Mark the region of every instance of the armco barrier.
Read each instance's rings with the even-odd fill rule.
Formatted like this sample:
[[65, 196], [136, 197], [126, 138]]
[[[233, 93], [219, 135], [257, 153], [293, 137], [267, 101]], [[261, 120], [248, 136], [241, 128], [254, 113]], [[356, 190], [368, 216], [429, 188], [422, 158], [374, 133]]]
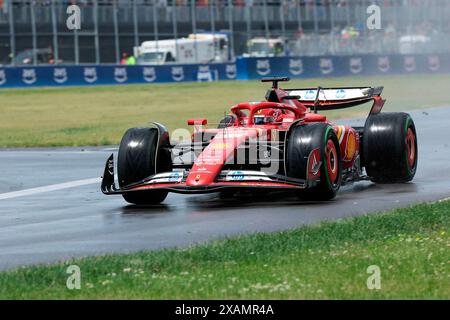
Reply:
[[450, 73], [450, 55], [392, 55], [388, 56], [366, 55], [367, 56], [299, 57], [246, 58], [238, 58], [235, 63], [199, 65], [130, 66], [114, 65], [90, 65], [68, 66], [63, 65], [53, 66], [0, 67], [0, 88], [44, 86], [95, 85], [182, 82], [194, 81], [239, 80], [246, 80], [259, 79], [266, 76], [289, 76], [293, 78], [328, 77], [364, 75], [380, 75], [426, 73]]

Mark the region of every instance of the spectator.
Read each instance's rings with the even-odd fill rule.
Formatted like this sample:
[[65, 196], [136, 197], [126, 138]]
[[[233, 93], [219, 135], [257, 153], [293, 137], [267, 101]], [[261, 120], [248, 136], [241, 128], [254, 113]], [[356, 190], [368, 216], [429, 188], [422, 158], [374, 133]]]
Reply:
[[135, 65], [136, 63], [136, 58], [132, 55], [131, 55], [127, 58], [126, 63], [128, 65]]
[[124, 52], [123, 54], [122, 52], [122, 59], [120, 60], [120, 64], [123, 65], [127, 64], [128, 56], [128, 54]]
[[48, 64], [55, 64], [55, 62], [53, 54], [50, 54], [48, 58]]

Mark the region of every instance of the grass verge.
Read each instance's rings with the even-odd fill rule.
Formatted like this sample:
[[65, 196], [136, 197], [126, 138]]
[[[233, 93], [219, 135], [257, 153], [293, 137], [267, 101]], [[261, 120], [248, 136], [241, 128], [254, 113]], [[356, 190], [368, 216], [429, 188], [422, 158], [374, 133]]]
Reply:
[[[423, 204], [382, 214], [357, 217], [336, 222], [327, 222], [290, 231], [267, 234], [255, 234], [182, 249], [175, 249], [88, 258], [47, 266], [28, 267], [0, 273], [0, 299], [79, 299], [84, 298], [107, 299], [143, 298], [151, 299], [381, 299], [449, 299], [450, 255], [450, 201], [431, 204]], [[66, 267], [76, 263], [81, 269], [81, 290], [67, 290], [66, 285]], [[381, 271], [381, 290], [369, 290], [366, 285], [368, 276], [367, 268], [372, 265], [378, 265]]]
[[[211, 124], [217, 123], [230, 108], [234, 104], [247, 101], [259, 101], [263, 99], [268, 85], [255, 81], [224, 81], [213, 83], [190, 83], [59, 88], [15, 89], [0, 90], [0, 147], [70, 146], [118, 144], [126, 128], [146, 125], [148, 121], [153, 120], [167, 125], [170, 131], [186, 127], [186, 118], [207, 117]], [[450, 93], [448, 86], [450, 75], [409, 75], [404, 76], [335, 78], [292, 80], [288, 87], [343, 86], [382, 85], [386, 87], [383, 96], [388, 100], [385, 111], [395, 111], [444, 105], [449, 105]], [[331, 119], [346, 118], [368, 114], [367, 106], [354, 108], [326, 113]]]

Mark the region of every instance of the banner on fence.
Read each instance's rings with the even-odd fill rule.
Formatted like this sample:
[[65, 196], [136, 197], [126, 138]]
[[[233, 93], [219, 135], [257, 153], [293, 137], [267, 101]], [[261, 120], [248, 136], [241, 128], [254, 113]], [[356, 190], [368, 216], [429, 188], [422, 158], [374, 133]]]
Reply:
[[4, 67], [0, 67], [0, 87], [54, 86], [75, 85], [100, 85], [123, 84], [150, 83], [181, 82], [204, 81], [232, 80], [237, 78], [237, 71], [236, 64], [231, 63], [229, 64], [189, 65], [142, 66], [127, 66], [117, 65], [105, 66], [91, 65], [69, 66], [48, 66]]
[[236, 63], [198, 65], [194, 64], [188, 65], [128, 66], [124, 65], [89, 65], [67, 66], [63, 65], [53, 66], [0, 67], [0, 88], [44, 86], [99, 85], [149, 83], [168, 83], [202, 81], [233, 80], [251, 80], [269, 76], [289, 76], [294, 78], [350, 76], [361, 75], [373, 75], [427, 73], [450, 73], [450, 55], [412, 55], [408, 56], [396, 55], [384, 56], [368, 55], [361, 56], [305, 57], [238, 58]]
[[335, 77], [339, 76], [372, 75], [401, 74], [424, 73], [443, 73], [450, 72], [450, 55], [386, 55], [382, 56], [372, 55], [365, 56], [302, 57], [270, 58], [249, 58], [238, 61], [238, 79], [247, 80], [270, 76], [310, 77]]

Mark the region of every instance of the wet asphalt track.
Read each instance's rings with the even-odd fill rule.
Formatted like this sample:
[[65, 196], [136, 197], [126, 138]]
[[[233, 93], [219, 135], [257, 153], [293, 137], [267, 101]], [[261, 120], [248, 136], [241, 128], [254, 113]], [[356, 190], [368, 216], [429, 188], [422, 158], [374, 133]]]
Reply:
[[[114, 252], [124, 252], [184, 245], [244, 233], [287, 229], [324, 220], [331, 220], [370, 213], [407, 205], [411, 203], [435, 200], [450, 197], [450, 143], [448, 131], [450, 126], [450, 108], [437, 108], [412, 113], [418, 130], [420, 159], [417, 176], [413, 183], [401, 185], [377, 185], [367, 182], [361, 182], [342, 188], [336, 200], [326, 203], [301, 203], [291, 196], [240, 197], [234, 200], [220, 200], [216, 194], [186, 196], [171, 193], [162, 205], [154, 208], [127, 205], [120, 196], [104, 196], [99, 189], [99, 183], [84, 180], [101, 176], [106, 157], [112, 152], [103, 148], [0, 150], [0, 268], [5, 269], [27, 264], [51, 262], [68, 258]], [[88, 184], [59, 190], [47, 191], [33, 188], [69, 182], [78, 181]], [[27, 189], [26, 194], [10, 193]], [[350, 124], [357, 125], [360, 121], [354, 120]]]

